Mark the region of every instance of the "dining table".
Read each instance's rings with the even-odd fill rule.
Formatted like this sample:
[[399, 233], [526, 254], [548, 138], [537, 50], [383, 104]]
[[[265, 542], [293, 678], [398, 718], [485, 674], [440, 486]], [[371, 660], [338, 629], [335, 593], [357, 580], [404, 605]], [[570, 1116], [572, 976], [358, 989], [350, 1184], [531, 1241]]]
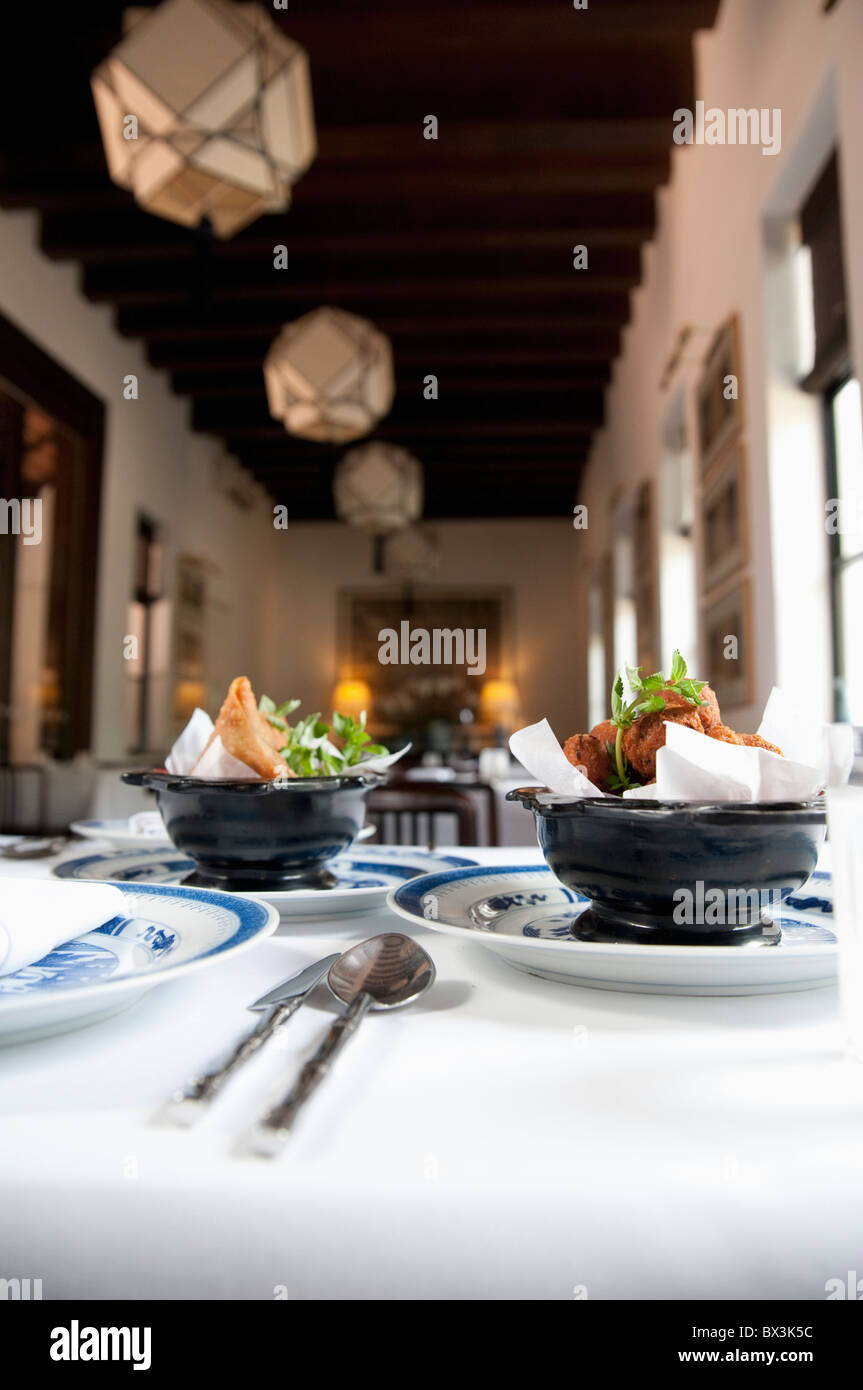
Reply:
[[[285, 1093], [340, 1007], [322, 982], [291, 1021], [239, 1072], [197, 1125], [182, 1129], [165, 1118], [165, 1101], [192, 1077], [223, 1057], [256, 1019], [246, 1006], [295, 970], [378, 933], [409, 928], [385, 907], [359, 915], [287, 922], [254, 949], [153, 987], [123, 1012], [91, 1025], [0, 1050], [0, 1278], [39, 1280], [43, 1299], [214, 1300], [456, 1300], [823, 1299], [863, 1267], [863, 1067], [843, 1055], [835, 986], [785, 993], [715, 997], [626, 992], [557, 982], [518, 971], [479, 945], [419, 926], [414, 934], [437, 965], [436, 983], [412, 1008], [370, 1015], [306, 1106], [278, 1158], [250, 1153], [244, 1138], [271, 1102]], [[484, 865], [541, 863], [538, 848], [459, 850]], [[50, 874], [56, 859], [0, 862], [0, 879]], [[93, 848], [79, 844], [64, 848], [61, 859]]]

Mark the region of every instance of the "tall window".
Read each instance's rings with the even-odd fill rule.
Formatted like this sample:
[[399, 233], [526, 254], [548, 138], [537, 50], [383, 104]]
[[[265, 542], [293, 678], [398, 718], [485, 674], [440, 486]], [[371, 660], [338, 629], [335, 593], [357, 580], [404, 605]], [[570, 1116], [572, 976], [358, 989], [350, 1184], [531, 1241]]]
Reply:
[[860, 387], [855, 377], [850, 355], [844, 273], [840, 182], [837, 157], [835, 151], [813, 184], [800, 213], [801, 238], [810, 255], [811, 279], [813, 358], [811, 368], [801, 385], [824, 400], [827, 474], [827, 525], [831, 554], [831, 586], [834, 669], [834, 717], [863, 727], [863, 647], [857, 634], [863, 594], [863, 441]]
[[664, 669], [670, 669], [674, 649], [678, 647], [686, 659], [694, 664], [698, 661], [696, 587], [696, 560], [694, 538], [695, 511], [691, 453], [687, 445], [683, 397], [679, 392], [670, 407], [663, 424], [662, 451], [659, 474], [659, 534], [660, 663]]
[[831, 539], [835, 696], [836, 717], [863, 728], [863, 641], [861, 637], [861, 616], [863, 612], [863, 425], [861, 421], [861, 394], [859, 381], [847, 377], [826, 394], [826, 415], [828, 450], [828, 484], [831, 501], [828, 507], [828, 525]]

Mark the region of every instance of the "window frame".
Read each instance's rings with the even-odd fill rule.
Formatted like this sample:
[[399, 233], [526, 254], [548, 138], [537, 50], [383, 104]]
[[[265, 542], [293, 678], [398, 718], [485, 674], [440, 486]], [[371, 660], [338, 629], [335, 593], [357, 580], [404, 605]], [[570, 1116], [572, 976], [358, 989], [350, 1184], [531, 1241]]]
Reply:
[[[830, 573], [830, 607], [833, 662], [833, 717], [839, 722], [851, 723], [846, 692], [846, 679], [845, 646], [843, 638], [843, 607], [841, 589], [841, 577], [852, 565], [863, 563], [863, 548], [851, 555], [842, 554], [841, 531], [838, 527], [828, 534]], [[839, 465], [834, 417], [835, 400], [840, 392], [855, 376], [852, 366], [846, 362], [822, 392], [826, 482], [828, 499], [836, 499], [841, 507], [842, 499], [839, 486]]]
[[[65, 760], [92, 748], [96, 605], [105, 422], [105, 403], [0, 313], [0, 386], [9, 396], [43, 411], [78, 435], [83, 443], [82, 485], [77, 496], [72, 526], [81, 563], [71, 564], [68, 577], [68, 631], [64, 645], [63, 668], [64, 689], [68, 692], [68, 712], [58, 753]], [[8, 706], [11, 675], [11, 646], [14, 582], [14, 550], [11, 544], [0, 544], [0, 704]], [[17, 496], [21, 477], [13, 477], [13, 468], [0, 469], [0, 496]], [[0, 718], [0, 766], [8, 761], [8, 729]]]

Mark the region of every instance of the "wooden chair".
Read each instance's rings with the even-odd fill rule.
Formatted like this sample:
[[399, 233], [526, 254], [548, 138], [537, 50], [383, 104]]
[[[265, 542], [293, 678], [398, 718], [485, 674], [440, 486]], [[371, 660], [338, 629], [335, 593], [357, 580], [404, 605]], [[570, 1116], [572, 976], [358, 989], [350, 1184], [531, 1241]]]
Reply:
[[377, 827], [377, 842], [399, 845], [425, 845], [430, 851], [435, 849], [439, 839], [442, 817], [454, 817], [456, 826], [456, 845], [476, 845], [478, 833], [476, 812], [473, 802], [465, 793], [451, 786], [433, 782], [413, 782], [394, 787], [372, 788], [367, 803], [367, 821]]

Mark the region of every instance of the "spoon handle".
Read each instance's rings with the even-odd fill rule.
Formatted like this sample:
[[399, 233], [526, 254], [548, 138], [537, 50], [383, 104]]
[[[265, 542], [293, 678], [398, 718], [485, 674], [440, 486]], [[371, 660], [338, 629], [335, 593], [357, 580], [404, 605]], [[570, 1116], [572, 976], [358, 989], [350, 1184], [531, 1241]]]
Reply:
[[265, 1043], [297, 1010], [303, 1003], [306, 996], [302, 995], [272, 1009], [263, 1017], [254, 1030], [243, 1038], [221, 1066], [203, 1076], [192, 1078], [184, 1090], [176, 1093], [172, 1098], [167, 1117], [179, 1124], [190, 1125], [196, 1120], [220, 1091], [225, 1082], [245, 1061], [259, 1051]]
[[268, 1112], [258, 1124], [250, 1137], [250, 1146], [255, 1152], [267, 1156], [276, 1156], [286, 1144], [298, 1112], [326, 1075], [336, 1057], [358, 1028], [373, 999], [369, 993], [362, 992], [356, 996], [344, 1014], [335, 1019], [314, 1055], [304, 1064], [294, 1085], [283, 1101]]

